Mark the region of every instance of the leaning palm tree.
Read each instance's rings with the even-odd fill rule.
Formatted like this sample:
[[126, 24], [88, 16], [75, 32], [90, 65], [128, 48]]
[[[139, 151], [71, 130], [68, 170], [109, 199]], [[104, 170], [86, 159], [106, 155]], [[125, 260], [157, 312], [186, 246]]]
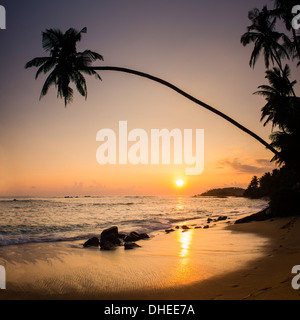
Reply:
[[99, 75], [96, 71], [111, 71], [124, 72], [146, 78], [159, 83], [177, 92], [188, 99], [216, 114], [248, 134], [257, 140], [276, 155], [278, 153], [273, 147], [260, 137], [230, 117], [220, 111], [190, 95], [169, 82], [151, 75], [138, 71], [121, 67], [103, 66], [99, 67], [91, 66], [91, 63], [97, 60], [103, 60], [103, 57], [99, 54], [89, 50], [82, 52], [77, 52], [76, 47], [77, 42], [81, 40], [81, 34], [86, 32], [86, 27], [79, 32], [72, 28], [63, 34], [60, 30], [54, 29], [50, 29], [43, 33], [43, 48], [50, 53], [50, 57], [41, 57], [35, 58], [26, 64], [24, 68], [39, 67], [35, 78], [37, 78], [41, 72], [47, 73], [52, 70], [45, 82], [40, 97], [46, 95], [50, 86], [55, 85], [58, 93], [57, 97], [64, 98], [65, 106], [72, 101], [73, 94], [73, 90], [70, 86], [71, 81], [75, 83], [76, 87], [80, 94], [86, 97], [87, 93], [86, 83], [82, 73], [90, 75], [95, 75], [97, 79], [101, 79]]

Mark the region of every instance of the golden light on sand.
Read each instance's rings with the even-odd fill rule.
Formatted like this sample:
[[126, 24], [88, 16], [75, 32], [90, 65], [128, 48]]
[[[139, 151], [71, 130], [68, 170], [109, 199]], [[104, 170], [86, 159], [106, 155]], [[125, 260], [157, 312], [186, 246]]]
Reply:
[[180, 257], [182, 258], [186, 257], [189, 253], [189, 250], [192, 238], [193, 233], [192, 230], [188, 230], [190, 231], [186, 231], [178, 233], [178, 241], [179, 241], [181, 246], [181, 250], [179, 254]]
[[176, 186], [180, 188], [183, 187], [185, 183], [184, 180], [180, 179], [177, 179], [175, 182]]

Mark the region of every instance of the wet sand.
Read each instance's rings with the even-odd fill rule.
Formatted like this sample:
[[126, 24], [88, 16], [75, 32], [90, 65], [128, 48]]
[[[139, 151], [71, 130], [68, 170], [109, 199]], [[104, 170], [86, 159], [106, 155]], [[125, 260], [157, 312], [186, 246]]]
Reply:
[[179, 230], [168, 234], [158, 232], [152, 236], [150, 240], [142, 240], [138, 242], [141, 247], [133, 250], [125, 250], [122, 246], [113, 251], [101, 251], [97, 248], [82, 248], [83, 241], [47, 243], [35, 243], [13, 246], [0, 247], [0, 263], [6, 267], [6, 290], [0, 290], [0, 299], [88, 299], [111, 300], [159, 300], [256, 299], [300, 299], [300, 291], [294, 290], [291, 285], [292, 276], [291, 271], [294, 265], [300, 264], [300, 219], [290, 218], [279, 219], [235, 225], [223, 221], [211, 225], [209, 229], [191, 229], [183, 232]]

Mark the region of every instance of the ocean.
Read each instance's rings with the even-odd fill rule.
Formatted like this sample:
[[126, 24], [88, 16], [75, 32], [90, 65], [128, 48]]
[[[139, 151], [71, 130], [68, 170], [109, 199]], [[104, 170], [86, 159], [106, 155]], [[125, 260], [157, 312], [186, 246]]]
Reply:
[[150, 233], [154, 231], [163, 230], [182, 224], [193, 225], [205, 224], [208, 217], [215, 218], [225, 214], [231, 222], [240, 217], [254, 213], [267, 207], [268, 203], [264, 200], [254, 200], [243, 198], [230, 197], [224, 198], [180, 196], [87, 196], [80, 197], [16, 198], [0, 198], [0, 246], [15, 245], [33, 242], [44, 242], [84, 240], [94, 236], [99, 236], [103, 229], [113, 226], [118, 226], [120, 232], [128, 232], [133, 231]]

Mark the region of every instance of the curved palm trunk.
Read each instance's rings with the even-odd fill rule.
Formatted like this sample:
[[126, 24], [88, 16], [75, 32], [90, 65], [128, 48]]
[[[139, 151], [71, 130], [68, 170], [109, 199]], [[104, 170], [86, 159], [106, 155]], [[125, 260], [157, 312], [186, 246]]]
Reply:
[[132, 74], [152, 80], [170, 88], [188, 99], [210, 111], [216, 114], [229, 122], [251, 136], [262, 144], [276, 155], [280, 154], [269, 144], [257, 135], [242, 125], [225, 114], [205, 103], [199, 100], [192, 96], [170, 83], [157, 77], [138, 71], [130, 69], [120, 67], [106, 66], [101, 67], [91, 67], [85, 68], [90, 70], [113, 71], [122, 72]]

